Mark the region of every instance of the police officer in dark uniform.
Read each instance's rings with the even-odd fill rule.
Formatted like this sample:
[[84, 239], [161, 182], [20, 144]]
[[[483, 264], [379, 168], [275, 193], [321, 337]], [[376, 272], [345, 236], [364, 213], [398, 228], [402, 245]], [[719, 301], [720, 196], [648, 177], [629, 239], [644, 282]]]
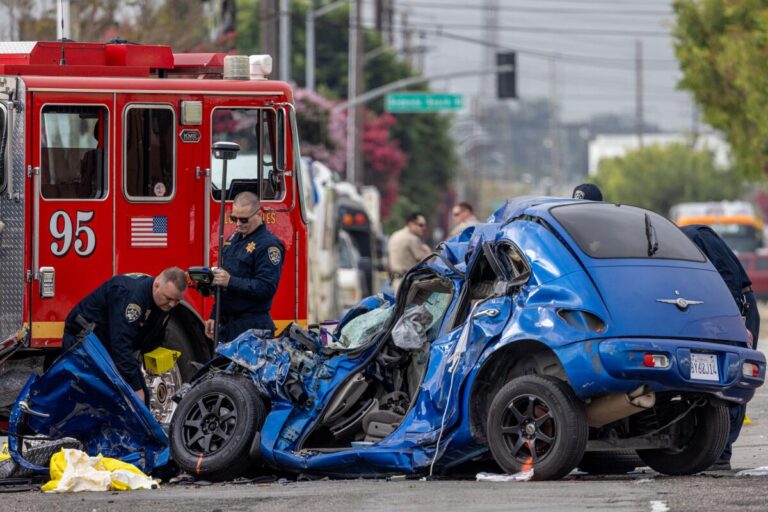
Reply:
[[[213, 285], [222, 286], [220, 307], [219, 342], [229, 342], [248, 329], [263, 330], [262, 336], [270, 336], [274, 334], [275, 326], [270, 314], [273, 298], [276, 293], [281, 274], [284, 256], [284, 245], [265, 226], [260, 215], [260, 200], [253, 192], [242, 192], [235, 197], [230, 218], [235, 225], [236, 232], [225, 242], [223, 252], [223, 266], [213, 269]], [[213, 339], [216, 323], [216, 308], [214, 304], [210, 318], [206, 323], [206, 334]]]
[[[753, 348], [756, 348], [759, 334], [760, 320], [755, 297], [751, 287], [751, 281], [737, 257], [717, 233], [708, 226], [702, 225], [683, 226], [682, 231], [697, 245], [710, 261], [724, 280], [735, 300], [752, 338]], [[717, 470], [731, 470], [730, 461], [732, 453], [732, 445], [739, 436], [746, 413], [746, 405], [738, 405], [729, 407], [730, 419], [730, 430], [727, 444], [719, 459], [710, 469]]]
[[94, 333], [110, 354], [120, 374], [143, 401], [145, 400], [144, 385], [138, 353], [146, 353], [160, 346], [164, 340], [169, 311], [180, 302], [187, 287], [186, 273], [177, 267], [165, 269], [157, 278], [143, 274], [126, 274], [112, 277], [84, 298], [74, 307], [65, 320], [65, 330], [62, 342], [64, 349], [68, 349], [78, 342], [78, 336], [88, 324], [94, 324]]

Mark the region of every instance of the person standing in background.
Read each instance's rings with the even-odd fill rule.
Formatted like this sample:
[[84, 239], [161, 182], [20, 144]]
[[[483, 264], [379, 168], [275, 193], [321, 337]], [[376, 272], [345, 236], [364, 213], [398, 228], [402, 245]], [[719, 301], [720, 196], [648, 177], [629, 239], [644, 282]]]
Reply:
[[407, 271], [432, 252], [430, 248], [423, 240], [426, 232], [427, 225], [425, 217], [422, 213], [416, 212], [407, 217], [405, 226], [391, 235], [389, 242], [388, 251], [393, 292], [396, 294], [403, 277]]
[[475, 216], [473, 212], [473, 208], [471, 204], [467, 202], [461, 202], [453, 206], [452, 213], [453, 219], [455, 224], [449, 234], [449, 238], [452, 238], [460, 233], [468, 227], [479, 223], [479, 221]]

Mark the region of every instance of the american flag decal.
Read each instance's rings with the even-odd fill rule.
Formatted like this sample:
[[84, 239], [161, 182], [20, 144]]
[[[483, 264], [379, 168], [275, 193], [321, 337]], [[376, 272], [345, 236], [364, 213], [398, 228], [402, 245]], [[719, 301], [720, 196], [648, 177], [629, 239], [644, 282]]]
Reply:
[[130, 231], [131, 247], [139, 247], [162, 248], [167, 247], [168, 237], [168, 224], [166, 216], [154, 216], [148, 217], [131, 217], [131, 226]]

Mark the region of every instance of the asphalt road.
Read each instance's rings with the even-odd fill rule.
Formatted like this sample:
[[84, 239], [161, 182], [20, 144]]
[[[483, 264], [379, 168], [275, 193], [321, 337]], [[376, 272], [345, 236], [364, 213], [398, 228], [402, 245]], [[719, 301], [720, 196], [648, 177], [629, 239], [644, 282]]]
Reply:
[[[407, 480], [403, 481], [363, 480], [196, 485], [192, 484], [162, 485], [158, 490], [117, 493], [108, 492], [50, 495], [37, 491], [5, 493], [0, 496], [0, 512], [44, 511], [89, 512], [115, 511], [150, 512], [178, 510], [188, 512], [231, 512], [253, 510], [276, 512], [351, 511], [483, 511], [516, 511], [557, 512], [583, 511], [640, 512], [689, 511], [765, 511], [768, 507], [768, 477], [736, 476], [739, 471], [768, 465], [768, 386], [761, 387], [747, 409], [751, 424], [745, 426], [734, 448], [732, 471], [709, 472], [687, 477], [662, 476], [646, 468], [621, 477], [595, 477], [573, 474], [560, 481], [491, 483], [468, 480], [438, 481]], [[764, 308], [761, 342], [763, 351], [768, 347], [768, 308]]]

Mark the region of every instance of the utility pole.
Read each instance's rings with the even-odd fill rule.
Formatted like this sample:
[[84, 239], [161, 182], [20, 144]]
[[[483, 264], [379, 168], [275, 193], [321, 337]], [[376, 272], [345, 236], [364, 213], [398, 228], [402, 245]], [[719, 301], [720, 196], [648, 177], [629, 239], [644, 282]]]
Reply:
[[638, 140], [639, 148], [643, 147], [644, 116], [643, 97], [643, 48], [642, 41], [638, 39], [635, 44], [636, 52], [635, 66], [636, 74], [636, 133]]
[[315, 20], [347, 4], [350, 0], [338, 0], [330, 4], [328, 4], [314, 11], [315, 0], [311, 0], [305, 19], [306, 31], [306, 53], [305, 57], [306, 61], [305, 72], [305, 87], [310, 90], [314, 91], [316, 86], [315, 69], [316, 67]]
[[354, 102], [358, 93], [359, 63], [360, 58], [359, 31], [361, 18], [359, 0], [352, 0], [350, 4], [349, 17], [348, 75], [348, 100], [352, 106], [347, 111], [347, 180], [354, 184], [363, 181], [357, 176], [358, 150], [358, 110]]
[[290, 21], [290, 0], [280, 0], [279, 32], [280, 40], [279, 80], [288, 81], [291, 79], [291, 66]]
[[550, 96], [549, 105], [550, 109], [549, 122], [549, 133], [554, 193], [559, 194], [559, 189], [561, 185], [562, 177], [559, 128], [557, 89], [557, 62], [554, 56], [550, 58]]
[[413, 29], [410, 28], [408, 18], [408, 12], [404, 11], [401, 17], [403, 44], [403, 48], [402, 52], [404, 57], [405, 62], [412, 66], [413, 64], [413, 44], [412, 39], [413, 33]]
[[[274, 57], [278, 55], [277, 51], [279, 47], [278, 42], [278, 34], [276, 21], [278, 12], [277, 5], [277, 0], [261, 0], [260, 13], [261, 37], [260, 35], [262, 53], [268, 54]], [[277, 66], [281, 66], [280, 61]]]
[[382, 42], [387, 45], [393, 46], [393, 24], [394, 0], [375, 0], [375, 27], [382, 37]]

